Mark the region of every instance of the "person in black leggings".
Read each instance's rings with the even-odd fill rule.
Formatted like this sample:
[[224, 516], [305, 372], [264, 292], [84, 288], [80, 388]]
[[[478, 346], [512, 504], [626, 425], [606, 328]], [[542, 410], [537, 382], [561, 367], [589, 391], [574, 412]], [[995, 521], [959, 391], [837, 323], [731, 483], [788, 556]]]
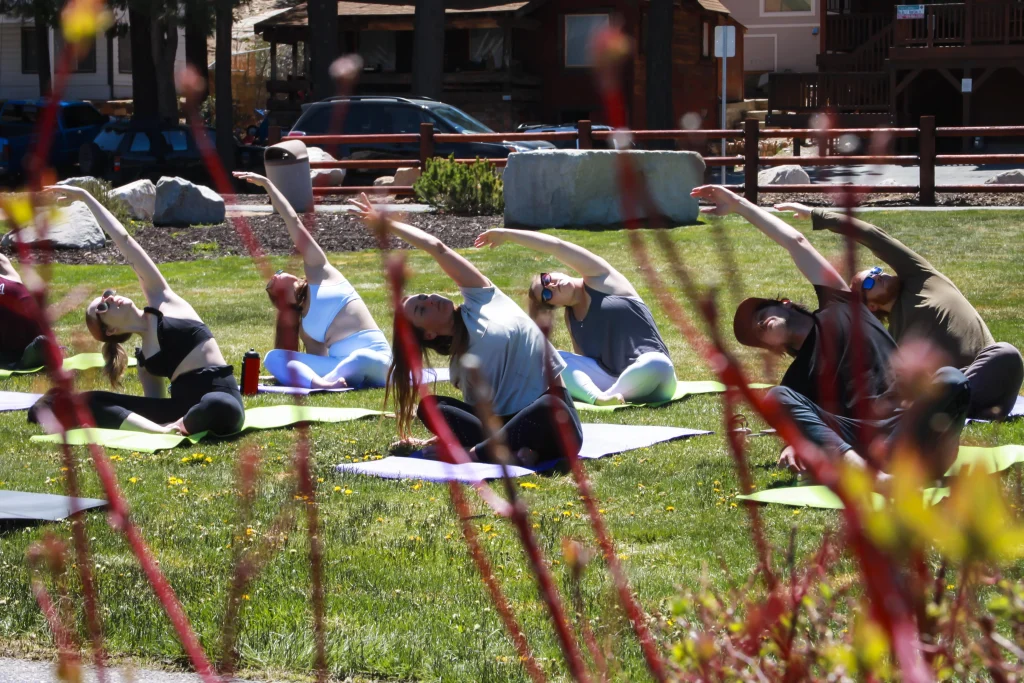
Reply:
[[[494, 446], [486, 437], [475, 407], [485, 399], [503, 426], [498, 433], [518, 464], [526, 466], [567, 458], [556, 420], [562, 416], [571, 449], [578, 453], [582, 442], [582, 427], [571, 398], [560, 376], [566, 365], [534, 322], [510, 299], [481, 274], [478, 269], [435, 237], [407, 224], [384, 221], [390, 234], [430, 254], [460, 289], [465, 301], [461, 306], [438, 294], [406, 296], [395, 316], [396, 325], [393, 340], [393, 359], [388, 378], [388, 394], [394, 391], [400, 437], [407, 439], [414, 411], [415, 395], [411, 364], [397, 335], [402, 315], [409, 322], [416, 340], [421, 363], [428, 349], [450, 358], [451, 383], [463, 392], [463, 400], [440, 397], [430, 398], [471, 458], [483, 462], [495, 462]], [[373, 223], [383, 220], [364, 195], [355, 205], [363, 218]], [[422, 402], [415, 412], [435, 435], [440, 426], [430, 422]], [[466, 368], [471, 365], [478, 369], [474, 373]], [[463, 362], [473, 357], [473, 364]]]
[[[83, 202], [89, 207], [106, 233], [110, 236], [139, 278], [148, 305], [140, 310], [132, 300], [107, 290], [87, 306], [85, 323], [94, 338], [104, 343], [105, 370], [113, 386], [118, 387], [127, 364], [127, 354], [121, 344], [138, 333], [142, 345], [137, 348], [138, 374], [145, 395], [140, 397], [105, 391], [83, 393], [98, 428], [125, 428], [148, 432], [192, 434], [204, 431], [225, 435], [239, 432], [244, 421], [244, 407], [231, 366], [227, 364], [211, 332], [188, 303], [174, 292], [148, 255], [117, 220], [84, 189], [60, 186], [47, 190]], [[38, 421], [40, 409], [46, 405], [45, 399], [29, 413], [29, 421]], [[164, 378], [170, 379], [170, 397], [166, 396]]]

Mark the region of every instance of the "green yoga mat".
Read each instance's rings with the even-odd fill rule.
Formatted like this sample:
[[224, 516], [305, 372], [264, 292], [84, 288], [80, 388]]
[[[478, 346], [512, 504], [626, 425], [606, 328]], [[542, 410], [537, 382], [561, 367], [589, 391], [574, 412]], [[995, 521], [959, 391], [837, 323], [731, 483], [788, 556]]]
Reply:
[[[961, 446], [956, 461], [947, 472], [945, 476], [953, 476], [975, 467], [980, 467], [985, 473], [995, 473], [1003, 471], [1015, 464], [1024, 462], [1024, 446], [1011, 444], [995, 447], [983, 447]], [[825, 509], [842, 509], [842, 503], [827, 487], [815, 485], [807, 486], [783, 487], [756, 492], [748, 496], [736, 496], [741, 500], [750, 500], [756, 502]], [[927, 502], [934, 504], [946, 497], [949, 492], [948, 487], [924, 490]], [[874, 494], [876, 507], [880, 507], [884, 499], [878, 494]]]
[[[63, 359], [63, 369], [79, 371], [102, 368], [105, 364], [101, 353], [83, 353]], [[41, 372], [44, 368], [41, 366], [36, 368], [20, 370], [12, 370], [0, 369], [0, 379], [4, 378], [8, 378], [14, 375], [31, 374]], [[128, 362], [128, 366], [134, 366], [138, 363], [134, 357], [129, 357]]]
[[[590, 411], [602, 411], [607, 412], [634, 407], [659, 407], [685, 398], [691, 395], [715, 393], [723, 393], [726, 389], [725, 385], [716, 381], [679, 381], [673, 397], [668, 401], [653, 403], [629, 403], [616, 405], [600, 406], [574, 401], [577, 410]], [[772, 384], [750, 384], [751, 388], [759, 389], [770, 388]]]
[[[343, 422], [384, 414], [380, 411], [358, 408], [313, 407], [290, 405], [278, 405], [251, 409], [246, 411], [246, 420], [239, 434], [254, 430], [276, 429], [304, 422]], [[94, 428], [69, 430], [67, 442], [71, 445], [97, 444], [109, 448], [151, 453], [176, 447], [186, 442], [196, 444], [207, 436], [207, 431], [187, 436], [172, 434], [157, 434], [133, 431]], [[31, 436], [31, 442], [62, 444], [60, 434]]]

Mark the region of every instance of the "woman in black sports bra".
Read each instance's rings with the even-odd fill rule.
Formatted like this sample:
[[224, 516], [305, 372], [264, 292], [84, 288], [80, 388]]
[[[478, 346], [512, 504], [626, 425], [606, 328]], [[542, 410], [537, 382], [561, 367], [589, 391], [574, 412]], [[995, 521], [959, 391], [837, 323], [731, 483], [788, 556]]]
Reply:
[[[211, 332], [191, 306], [173, 291], [149, 256], [114, 217], [86, 191], [79, 188], [59, 186], [46, 189], [86, 204], [138, 276], [148, 304], [140, 310], [131, 300], [109, 289], [89, 304], [86, 311], [86, 324], [93, 337], [104, 343], [105, 370], [113, 386], [118, 387], [127, 364], [127, 354], [121, 344], [138, 333], [142, 345], [136, 349], [139, 379], [143, 386], [144, 396], [133, 396], [111, 392], [93, 391], [84, 393], [98, 428], [126, 428], [149, 432], [192, 434], [205, 431], [223, 435], [239, 432], [244, 421], [244, 407], [231, 366], [227, 364]], [[164, 378], [170, 379], [170, 397], [166, 395]]]

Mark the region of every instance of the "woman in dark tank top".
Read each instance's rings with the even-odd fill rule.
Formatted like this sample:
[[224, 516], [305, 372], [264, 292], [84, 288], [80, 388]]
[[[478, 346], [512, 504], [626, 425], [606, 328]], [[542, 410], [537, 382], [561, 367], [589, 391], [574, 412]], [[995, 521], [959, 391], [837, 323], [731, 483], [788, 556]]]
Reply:
[[575, 401], [607, 406], [626, 402], [652, 403], [670, 400], [675, 393], [677, 380], [668, 349], [647, 306], [627, 279], [604, 259], [579, 246], [542, 233], [495, 228], [477, 237], [476, 247], [496, 247], [508, 241], [553, 256], [583, 277], [574, 277], [560, 272], [540, 273], [533, 276], [529, 289], [530, 315], [535, 321], [559, 307], [564, 308], [566, 323], [576, 352], [559, 351], [568, 366], [562, 376]]
[[[90, 303], [86, 310], [86, 324], [93, 337], [102, 342], [106, 373], [112, 385], [118, 388], [129, 359], [122, 344], [137, 333], [142, 341], [135, 354], [144, 397], [104, 391], [90, 391], [83, 394], [98, 427], [164, 433], [192, 434], [204, 431], [225, 435], [240, 431], [244, 421], [244, 407], [231, 366], [227, 364], [211, 332], [190, 304], [174, 292], [153, 261], [116, 218], [85, 190], [70, 186], [48, 187], [50, 193], [85, 203], [136, 273], [148, 305], [140, 309], [132, 300], [108, 289]], [[48, 394], [29, 411], [29, 421], [46, 423], [45, 414], [51, 398]], [[167, 396], [164, 379], [170, 379], [171, 396]]]

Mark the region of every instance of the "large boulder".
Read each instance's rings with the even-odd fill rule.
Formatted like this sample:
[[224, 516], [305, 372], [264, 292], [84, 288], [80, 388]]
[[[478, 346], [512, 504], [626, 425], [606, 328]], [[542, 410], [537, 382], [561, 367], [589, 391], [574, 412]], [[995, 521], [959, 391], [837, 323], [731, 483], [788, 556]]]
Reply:
[[198, 185], [178, 177], [161, 177], [156, 186], [155, 207], [153, 221], [155, 225], [178, 225], [182, 226], [219, 224], [225, 220], [225, 203], [222, 197], [210, 188]]
[[156, 187], [149, 179], [142, 179], [117, 188], [111, 191], [111, 196], [122, 201], [128, 206], [132, 218], [142, 221], [153, 221], [156, 207]]
[[1017, 169], [1010, 170], [1001, 172], [990, 178], [985, 181], [986, 184], [1024, 184], [1024, 171]]
[[398, 168], [394, 176], [394, 185], [399, 186], [412, 186], [421, 177], [421, 172], [419, 168], [407, 167]]
[[805, 170], [799, 166], [795, 165], [784, 165], [763, 170], [758, 173], [758, 184], [762, 186], [770, 185], [810, 184], [810, 177]]
[[[333, 168], [335, 169], [310, 169], [311, 182], [314, 187], [337, 186], [342, 186], [346, 173], [345, 169]], [[322, 149], [317, 147], [307, 147], [308, 158], [310, 163], [336, 161], [334, 157]]]
[[[69, 206], [60, 208], [50, 214], [47, 227], [46, 239], [54, 249], [102, 249], [105, 245], [105, 236], [89, 207], [84, 202], [74, 201]], [[27, 227], [21, 231], [20, 240], [28, 244], [34, 244], [41, 241], [35, 227]], [[7, 247], [14, 243], [13, 233], [7, 233], [0, 241], [0, 246]], [[40, 216], [36, 215], [36, 226], [40, 224]]]
[[57, 182], [56, 185], [61, 186], [67, 186], [82, 187], [90, 183], [94, 183], [99, 182], [97, 178], [90, 176], [82, 176], [78, 177], [72, 177]]
[[705, 170], [703, 159], [695, 152], [669, 151], [546, 149], [509, 155], [504, 175], [505, 223], [511, 225], [536, 228], [620, 224], [625, 221], [619, 192], [618, 165], [620, 155], [628, 155], [645, 178], [656, 213], [675, 224], [695, 223], [699, 211], [697, 201], [689, 196], [690, 190], [702, 183]]

